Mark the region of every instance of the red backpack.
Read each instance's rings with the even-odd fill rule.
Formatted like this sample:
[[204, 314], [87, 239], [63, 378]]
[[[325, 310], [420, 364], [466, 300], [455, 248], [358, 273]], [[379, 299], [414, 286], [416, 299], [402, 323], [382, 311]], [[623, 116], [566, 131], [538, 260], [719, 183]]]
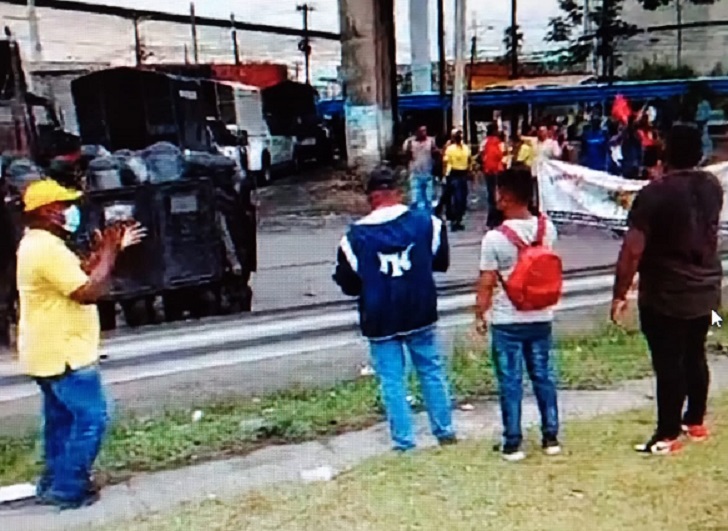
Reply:
[[555, 305], [561, 297], [563, 280], [562, 262], [559, 256], [551, 249], [543, 245], [546, 228], [546, 217], [542, 215], [538, 217], [537, 235], [534, 242], [530, 245], [526, 243], [511, 229], [503, 224], [498, 230], [518, 249], [518, 257], [514, 269], [506, 281], [498, 274], [500, 280], [508, 297], [518, 311], [542, 310]]

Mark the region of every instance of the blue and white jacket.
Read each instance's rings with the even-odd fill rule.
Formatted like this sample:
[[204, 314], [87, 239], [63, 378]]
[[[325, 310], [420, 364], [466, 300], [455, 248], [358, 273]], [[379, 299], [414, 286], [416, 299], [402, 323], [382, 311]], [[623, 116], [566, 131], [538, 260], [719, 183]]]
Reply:
[[437, 295], [433, 271], [446, 272], [449, 266], [449, 248], [446, 228], [441, 220], [418, 210], [411, 210], [402, 204], [378, 209], [349, 227], [338, 248], [336, 269], [333, 278], [346, 295], [359, 297], [360, 326], [364, 335], [371, 339], [386, 339], [411, 333], [433, 325], [438, 320], [437, 305]]

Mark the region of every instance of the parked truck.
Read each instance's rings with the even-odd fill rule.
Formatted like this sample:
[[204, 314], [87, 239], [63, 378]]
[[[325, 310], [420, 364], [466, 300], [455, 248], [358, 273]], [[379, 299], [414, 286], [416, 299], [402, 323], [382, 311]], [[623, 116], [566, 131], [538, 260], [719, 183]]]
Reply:
[[149, 236], [141, 246], [128, 254], [117, 267], [111, 293], [100, 306], [104, 328], [113, 328], [116, 304], [120, 303], [128, 324], [135, 326], [153, 322], [156, 314], [156, 300], [161, 299], [165, 321], [175, 321], [189, 314], [198, 317], [232, 311], [247, 311], [251, 306], [250, 276], [257, 268], [256, 237], [256, 212], [252, 196], [253, 185], [240, 161], [246, 159], [245, 135], [235, 136], [218, 120], [205, 95], [207, 88], [198, 80], [132, 68], [115, 68], [92, 73], [75, 80], [71, 87], [83, 144], [100, 146], [113, 153], [90, 162], [87, 199], [84, 209], [84, 228], [77, 243], [80, 249], [87, 247], [93, 230], [113, 222], [136, 219], [149, 228]]

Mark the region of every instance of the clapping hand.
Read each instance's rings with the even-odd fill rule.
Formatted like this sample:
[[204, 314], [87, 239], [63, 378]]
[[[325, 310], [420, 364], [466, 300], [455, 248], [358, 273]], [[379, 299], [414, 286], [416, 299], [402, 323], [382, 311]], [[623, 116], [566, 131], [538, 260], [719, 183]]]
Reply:
[[122, 251], [130, 247], [138, 244], [143, 240], [147, 233], [147, 229], [137, 222], [130, 222], [132, 223], [115, 224], [107, 228], [102, 235], [102, 245], [115, 250]]
[[137, 222], [132, 225], [127, 225], [123, 226], [119, 247], [121, 251], [129, 247], [139, 244], [147, 235], [147, 229]]

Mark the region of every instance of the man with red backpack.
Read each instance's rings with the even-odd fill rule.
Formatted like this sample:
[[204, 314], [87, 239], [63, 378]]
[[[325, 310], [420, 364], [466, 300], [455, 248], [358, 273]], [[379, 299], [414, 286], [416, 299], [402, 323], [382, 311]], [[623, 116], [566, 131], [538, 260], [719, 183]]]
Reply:
[[504, 217], [504, 222], [498, 229], [487, 232], [482, 241], [480, 269], [476, 301], [476, 324], [481, 335], [491, 328], [493, 361], [498, 381], [504, 436], [502, 451], [503, 458], [508, 461], [518, 461], [526, 457], [522, 450], [521, 407], [523, 391], [522, 376], [524, 363], [532, 382], [542, 420], [542, 445], [545, 455], [558, 455], [561, 450], [558, 438], [559, 423], [556, 385], [551, 362], [553, 307], [560, 299], [562, 286], [562, 262], [552, 249], [557, 237], [556, 227], [544, 216], [533, 216], [529, 210], [533, 189], [533, 179], [528, 168], [513, 168], [506, 171], [496, 187], [496, 205]]

